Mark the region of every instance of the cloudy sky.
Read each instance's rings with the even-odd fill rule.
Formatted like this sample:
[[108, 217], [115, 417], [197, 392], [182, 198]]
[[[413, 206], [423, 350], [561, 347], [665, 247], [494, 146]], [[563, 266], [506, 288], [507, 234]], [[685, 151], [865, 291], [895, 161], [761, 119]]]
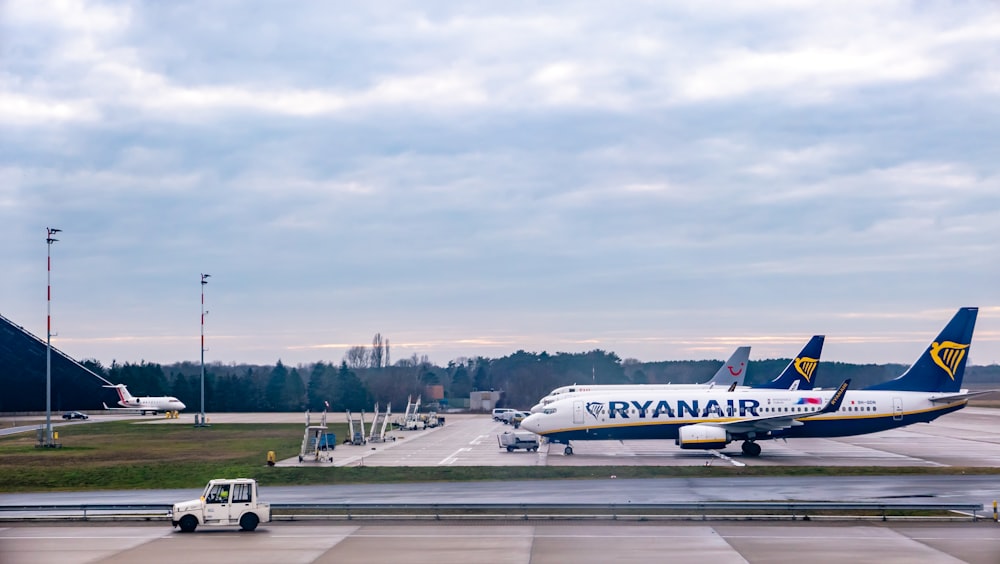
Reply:
[[53, 344], [76, 358], [167, 363], [199, 358], [201, 273], [207, 273], [206, 361], [251, 363], [341, 361], [348, 346], [370, 343], [376, 331], [390, 342], [392, 361], [418, 353], [438, 363], [479, 355], [498, 357], [517, 351], [579, 352], [599, 348], [644, 361], [726, 357], [736, 345], [753, 345], [752, 358], [790, 357], [814, 334], [828, 335], [823, 360], [912, 363], [960, 305], [982, 308], [970, 358], [976, 365], [1000, 362], [1000, 12], [994, 2], [500, 2], [123, 2], [0, 0], [0, 314], [45, 338], [46, 226], [62, 229], [52, 250]]

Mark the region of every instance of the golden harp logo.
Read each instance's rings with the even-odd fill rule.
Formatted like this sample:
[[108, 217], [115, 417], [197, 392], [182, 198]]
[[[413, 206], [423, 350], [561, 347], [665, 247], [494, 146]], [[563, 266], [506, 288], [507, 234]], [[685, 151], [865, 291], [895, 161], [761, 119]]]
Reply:
[[818, 359], [803, 357], [799, 357], [794, 360], [794, 369], [809, 383], [813, 374], [818, 364]]
[[931, 345], [930, 354], [935, 364], [942, 368], [949, 376], [953, 381], [955, 376], [955, 372], [966, 354], [966, 350], [969, 346], [968, 344], [964, 345], [949, 341], [940, 343], [934, 342]]

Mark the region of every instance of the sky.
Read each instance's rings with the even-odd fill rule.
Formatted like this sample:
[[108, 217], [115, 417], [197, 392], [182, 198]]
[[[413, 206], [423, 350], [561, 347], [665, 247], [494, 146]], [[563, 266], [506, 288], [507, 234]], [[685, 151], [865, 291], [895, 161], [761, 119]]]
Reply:
[[[989, 1], [531, 2], [121, 2], [0, 0], [0, 314], [44, 339], [51, 306], [53, 345], [76, 358], [110, 363], [199, 361], [203, 288], [206, 362], [272, 364], [339, 363], [350, 346], [370, 345], [376, 332], [389, 342], [390, 361], [425, 355], [433, 362], [531, 352], [609, 351], [638, 361], [724, 359], [736, 346], [751, 345], [751, 359], [793, 357], [813, 334], [827, 335], [823, 361], [912, 363], [960, 306], [981, 307], [969, 358], [972, 364], [1000, 363], [1000, 9]], [[62, 229], [47, 249], [46, 227]]]

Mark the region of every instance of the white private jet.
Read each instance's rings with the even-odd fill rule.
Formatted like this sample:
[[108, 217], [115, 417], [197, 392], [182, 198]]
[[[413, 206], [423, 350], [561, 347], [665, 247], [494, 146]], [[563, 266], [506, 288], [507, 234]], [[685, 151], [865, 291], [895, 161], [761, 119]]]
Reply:
[[105, 410], [114, 411], [126, 411], [136, 413], [143, 415], [147, 413], [165, 413], [181, 411], [186, 408], [185, 404], [180, 401], [176, 398], [171, 396], [157, 396], [135, 397], [128, 392], [126, 385], [122, 384], [117, 384], [113, 385], [108, 385], [103, 387], [116, 389], [120, 399], [117, 403], [123, 407], [113, 408], [104, 403]]
[[982, 392], [970, 392], [961, 387], [978, 308], [961, 308], [917, 361], [900, 377], [865, 389], [847, 392], [850, 379], [835, 390], [746, 389], [731, 391], [721, 388], [706, 390], [611, 391], [555, 401], [521, 423], [522, 428], [565, 445], [565, 455], [573, 454], [570, 440], [599, 440], [671, 439], [682, 449], [721, 449], [734, 441], [742, 441], [742, 453], [748, 457], [759, 456], [761, 448], [757, 441], [798, 437], [833, 437], [866, 434], [934, 420], [938, 417], [965, 407], [970, 397]]

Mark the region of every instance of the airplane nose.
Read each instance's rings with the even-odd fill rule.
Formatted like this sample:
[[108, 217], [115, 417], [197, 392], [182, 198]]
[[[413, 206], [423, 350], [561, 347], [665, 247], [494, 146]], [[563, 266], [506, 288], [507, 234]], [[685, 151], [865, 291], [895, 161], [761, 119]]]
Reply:
[[180, 406], [179, 410], [183, 410], [186, 409], [186, 405], [182, 402], [178, 401], [178, 403]]
[[542, 415], [536, 414], [532, 414], [523, 420], [520, 425], [524, 429], [537, 433], [540, 427], [539, 422]]

